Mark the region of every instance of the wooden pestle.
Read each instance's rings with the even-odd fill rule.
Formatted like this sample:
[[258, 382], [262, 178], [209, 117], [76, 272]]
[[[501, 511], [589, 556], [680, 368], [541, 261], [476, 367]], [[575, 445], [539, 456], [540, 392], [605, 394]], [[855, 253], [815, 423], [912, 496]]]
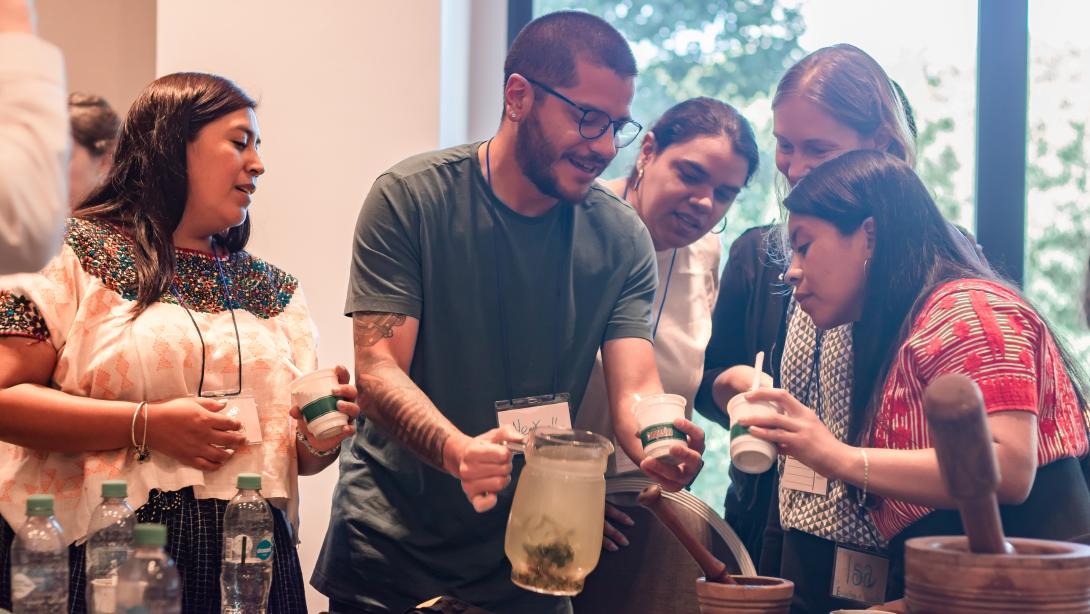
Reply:
[[705, 581], [726, 584], [738, 584], [728, 572], [726, 564], [719, 560], [700, 542], [692, 534], [663, 499], [661, 487], [655, 483], [643, 489], [638, 498], [638, 502], [650, 510], [675, 536], [690, 554], [703, 571], [705, 575]]
[[948, 491], [956, 500], [971, 552], [985, 554], [1003, 554], [1011, 551], [1004, 539], [995, 491], [1000, 478], [993, 445], [980, 391], [973, 381], [962, 375], [948, 374], [936, 378], [925, 390], [924, 407], [931, 439], [937, 454], [940, 471]]

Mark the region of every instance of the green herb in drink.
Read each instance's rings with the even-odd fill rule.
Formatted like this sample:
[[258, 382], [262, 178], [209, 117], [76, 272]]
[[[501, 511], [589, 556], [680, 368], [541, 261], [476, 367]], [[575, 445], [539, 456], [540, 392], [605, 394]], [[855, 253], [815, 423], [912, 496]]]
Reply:
[[513, 570], [512, 579], [518, 583], [548, 591], [559, 592], [577, 592], [582, 589], [583, 579], [570, 577], [562, 571], [574, 560], [574, 549], [566, 540], [551, 543], [532, 545], [526, 544], [522, 545], [528, 557], [525, 567]]

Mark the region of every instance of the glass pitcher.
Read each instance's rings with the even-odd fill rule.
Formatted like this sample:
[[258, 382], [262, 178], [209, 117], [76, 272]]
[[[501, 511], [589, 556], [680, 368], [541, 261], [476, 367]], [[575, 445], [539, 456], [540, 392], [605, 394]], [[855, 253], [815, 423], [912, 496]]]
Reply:
[[605, 473], [608, 457], [614, 450], [612, 443], [604, 437], [590, 432], [538, 427], [528, 433], [525, 452], [526, 464], [517, 485], [505, 535], [505, 552], [512, 565], [512, 582], [519, 586], [535, 592], [553, 595], [576, 595], [582, 590], [585, 578], [597, 565], [602, 545], [605, 495]]

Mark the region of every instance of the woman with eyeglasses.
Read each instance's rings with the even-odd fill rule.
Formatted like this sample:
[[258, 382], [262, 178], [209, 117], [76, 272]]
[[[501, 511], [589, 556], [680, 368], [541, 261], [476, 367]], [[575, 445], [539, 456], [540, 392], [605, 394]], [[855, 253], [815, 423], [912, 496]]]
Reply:
[[[298, 475], [313, 474], [330, 464], [352, 425], [331, 439], [314, 439], [292, 406], [288, 388], [297, 369], [307, 373], [317, 367], [314, 327], [296, 277], [244, 251], [251, 232], [249, 210], [259, 177], [265, 173], [254, 101], [228, 79], [204, 73], [177, 73], [156, 79], [135, 101], [123, 125], [109, 177], [84, 200], [69, 221], [62, 252], [39, 274], [5, 278], [0, 297], [0, 521], [0, 607], [11, 608], [8, 559], [13, 531], [24, 522], [24, 496], [29, 493], [53, 494], [56, 514], [70, 543], [70, 610], [85, 610], [84, 541], [104, 480], [124, 479], [139, 521], [167, 525], [170, 553], [181, 571], [184, 612], [219, 611], [223, 516], [240, 472], [261, 474], [263, 495], [274, 506], [273, 569], [268, 611], [306, 612], [303, 581], [293, 536], [298, 520]], [[340, 411], [356, 417], [355, 390], [342, 366], [335, 390]]]
[[[665, 391], [682, 395], [687, 398], [687, 414], [691, 417], [692, 401], [702, 374], [703, 352], [711, 333], [711, 313], [716, 299], [721, 246], [717, 235], [709, 231], [720, 222], [757, 169], [759, 156], [754, 134], [747, 120], [730, 105], [710, 98], [689, 99], [668, 109], [644, 136], [638, 158], [629, 175], [604, 184], [631, 204], [650, 233], [656, 252], [658, 287], [651, 311], [656, 363]], [[599, 357], [577, 416], [577, 427], [612, 436], [605, 381]], [[609, 470], [614, 475], [638, 469], [622, 455], [617, 455]], [[603, 542], [606, 548], [614, 551], [617, 538]]]

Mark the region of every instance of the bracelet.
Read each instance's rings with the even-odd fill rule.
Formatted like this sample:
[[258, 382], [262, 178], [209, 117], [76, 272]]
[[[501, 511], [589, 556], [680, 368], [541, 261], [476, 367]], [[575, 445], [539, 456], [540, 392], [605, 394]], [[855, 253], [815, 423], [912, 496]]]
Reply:
[[301, 430], [296, 430], [296, 440], [301, 443], [308, 452], [314, 456], [320, 458], [332, 456], [339, 453], [341, 447], [339, 442], [337, 446], [324, 451], [316, 449], [307, 439]]
[[863, 460], [864, 468], [864, 476], [862, 490], [861, 494], [858, 494], [858, 501], [860, 508], [865, 507], [867, 498], [867, 493], [869, 482], [869, 460], [865, 449], [860, 447], [860, 452]]
[[[132, 417], [130, 433], [132, 446], [135, 450], [134, 455], [135, 460], [142, 463], [148, 460], [150, 456], [150, 450], [147, 445], [148, 417], [148, 401], [142, 401], [137, 405]], [[135, 433], [136, 421], [142, 409], [144, 412], [144, 429], [141, 443], [137, 445]]]

